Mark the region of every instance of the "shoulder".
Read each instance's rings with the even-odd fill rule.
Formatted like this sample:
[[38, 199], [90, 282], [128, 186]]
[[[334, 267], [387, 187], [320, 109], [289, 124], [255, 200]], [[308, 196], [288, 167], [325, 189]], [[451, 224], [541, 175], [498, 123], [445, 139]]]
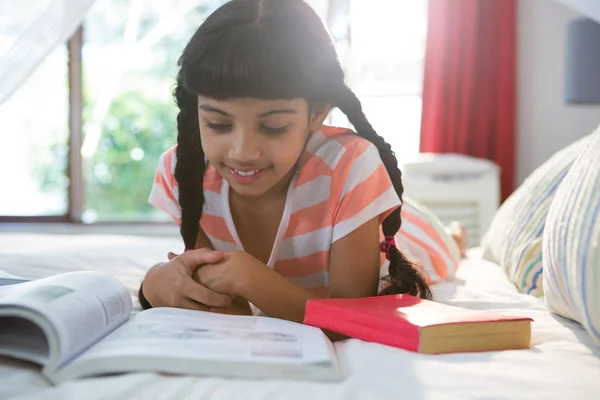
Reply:
[[325, 125], [322, 130], [316, 133], [307, 146], [308, 151], [313, 150], [308, 146], [315, 148], [314, 154], [321, 158], [324, 162], [331, 170], [332, 178], [344, 181], [348, 178], [357, 174], [361, 175], [367, 172], [372, 172], [378, 167], [383, 165], [381, 158], [377, 149], [374, 144], [348, 129], [327, 127]]
[[[321, 160], [320, 166], [321, 170], [327, 170], [328, 176], [320, 181], [326, 181], [329, 185], [326, 199], [332, 216], [327, 221], [333, 224], [333, 242], [347, 235], [373, 218], [378, 218], [380, 225], [390, 212], [401, 204], [378, 150], [374, 144], [351, 131], [347, 130], [343, 132], [338, 131], [328, 132], [316, 132], [308, 143], [307, 151], [313, 150], [312, 157]], [[310, 190], [310, 199], [320, 198], [320, 193], [316, 190]]]
[[392, 186], [391, 182], [377, 149], [371, 142], [346, 129], [324, 127], [324, 129], [314, 132], [308, 142], [298, 173], [296, 188], [314, 201], [323, 196], [327, 195], [327, 200], [333, 204], [341, 202], [344, 197], [352, 192], [365, 199], [378, 195]]
[[175, 178], [176, 152], [176, 146], [174, 146], [162, 153], [159, 157], [157, 171], [157, 177], [160, 177], [168, 186], [173, 187], [176, 185]]
[[380, 161], [378, 153], [374, 145], [370, 142], [348, 129], [323, 126], [323, 128], [313, 133], [307, 143], [305, 154], [302, 161], [301, 170], [306, 170], [318, 175], [328, 175], [333, 176], [347, 168], [351, 164], [362, 156], [366, 152], [370, 158]]

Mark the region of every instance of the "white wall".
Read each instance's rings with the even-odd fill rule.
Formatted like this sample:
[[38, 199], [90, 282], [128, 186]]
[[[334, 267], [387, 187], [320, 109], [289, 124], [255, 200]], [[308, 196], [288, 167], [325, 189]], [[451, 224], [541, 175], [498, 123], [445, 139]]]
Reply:
[[521, 183], [536, 167], [540, 165], [559, 149], [592, 131], [596, 126], [600, 125], [600, 105], [569, 105], [564, 102], [565, 39], [566, 23], [581, 16], [576, 11], [554, 0], [519, 0], [518, 13], [518, 81], [517, 154], [517, 184]]

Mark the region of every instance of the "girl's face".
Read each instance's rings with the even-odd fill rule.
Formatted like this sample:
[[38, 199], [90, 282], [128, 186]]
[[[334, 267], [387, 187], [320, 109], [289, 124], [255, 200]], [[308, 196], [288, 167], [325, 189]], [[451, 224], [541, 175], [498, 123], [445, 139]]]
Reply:
[[198, 112], [202, 145], [207, 159], [226, 180], [234, 191], [241, 195], [254, 197], [263, 195], [278, 184], [291, 176], [292, 170], [302, 153], [310, 132], [318, 130], [330, 110], [330, 106], [323, 106], [310, 112], [307, 101], [303, 99], [285, 100], [236, 99], [221, 101], [198, 96]]

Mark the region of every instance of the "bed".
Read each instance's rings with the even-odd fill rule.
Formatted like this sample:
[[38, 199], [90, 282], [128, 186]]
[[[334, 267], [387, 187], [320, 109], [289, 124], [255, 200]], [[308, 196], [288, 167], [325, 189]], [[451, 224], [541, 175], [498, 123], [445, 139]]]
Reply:
[[[435, 285], [434, 292], [437, 301], [465, 307], [533, 317], [532, 349], [528, 350], [434, 356], [416, 354], [397, 349], [353, 339], [336, 343], [336, 348], [348, 376], [343, 383], [308, 383], [304, 382], [227, 380], [207, 377], [173, 377], [144, 373], [89, 379], [67, 383], [54, 387], [46, 382], [35, 365], [6, 358], [0, 358], [0, 398], [31, 399], [232, 399], [297, 399], [318, 398], [329, 399], [532, 399], [549, 398], [600, 399], [600, 350], [578, 324], [550, 314], [541, 299], [518, 293], [497, 265], [481, 259], [479, 249], [471, 249], [467, 258], [461, 262], [456, 280]], [[94, 270], [112, 274], [128, 287], [133, 298], [146, 269], [158, 260], [165, 259], [167, 252], [180, 250], [181, 243], [175, 232], [168, 231], [150, 236], [136, 232], [120, 233], [98, 232], [85, 227], [74, 227], [43, 232], [0, 232], [0, 272], [32, 279], [75, 270]], [[153, 228], [141, 228], [146, 233]]]

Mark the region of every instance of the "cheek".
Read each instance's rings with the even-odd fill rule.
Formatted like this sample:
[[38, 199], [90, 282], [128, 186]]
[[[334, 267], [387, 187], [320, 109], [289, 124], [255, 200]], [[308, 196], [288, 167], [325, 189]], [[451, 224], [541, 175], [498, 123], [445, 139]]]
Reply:
[[305, 147], [306, 135], [289, 137], [284, 140], [278, 141], [273, 141], [270, 143], [269, 150], [271, 160], [274, 164], [287, 169], [293, 166], [301, 155]]
[[223, 145], [220, 141], [215, 139], [214, 136], [209, 133], [201, 134], [201, 139], [202, 147], [206, 157], [210, 160], [214, 161], [222, 158], [223, 154]]

